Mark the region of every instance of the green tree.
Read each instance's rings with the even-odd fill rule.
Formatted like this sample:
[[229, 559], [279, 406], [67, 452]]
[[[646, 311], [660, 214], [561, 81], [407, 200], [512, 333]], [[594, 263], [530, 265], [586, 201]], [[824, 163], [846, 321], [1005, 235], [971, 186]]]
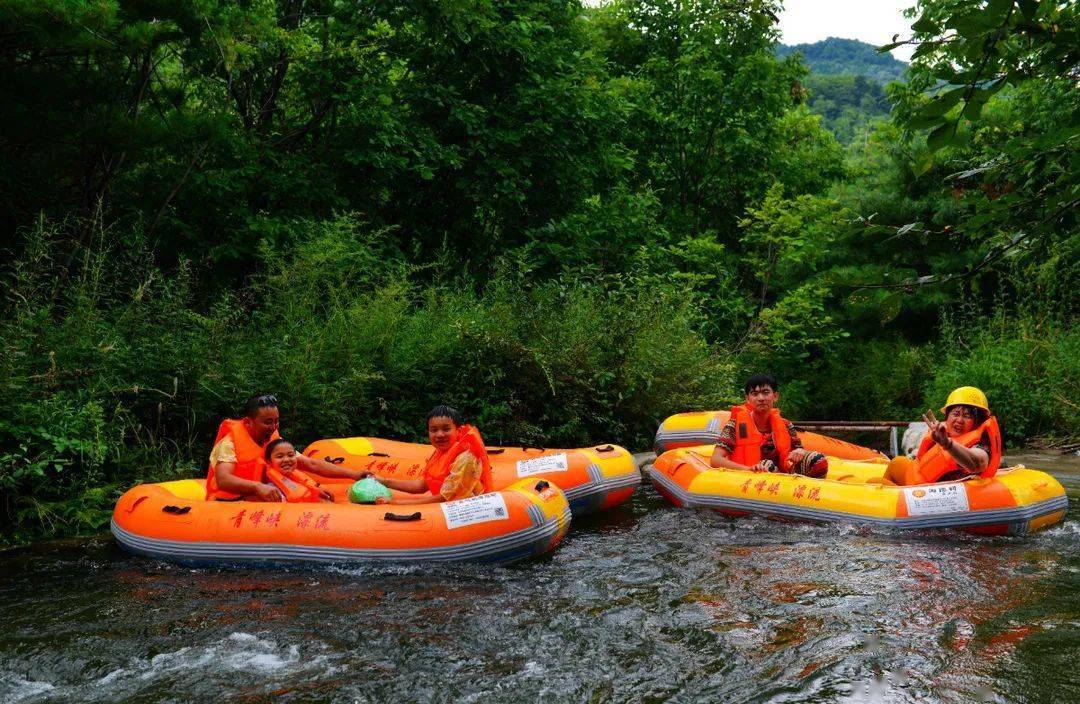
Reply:
[[711, 232], [733, 240], [739, 218], [748, 205], [760, 199], [774, 179], [779, 148], [785, 136], [780, 120], [801, 95], [792, 90], [804, 71], [796, 61], [777, 62], [772, 54], [778, 3], [758, 1], [739, 5], [721, 2], [681, 2], [622, 0], [601, 7], [594, 15], [611, 71], [622, 80], [623, 89], [634, 106], [624, 139], [636, 155], [634, 183], [653, 188], [662, 202], [662, 221], [670, 231], [692, 237]]
[[1052, 261], [1053, 275], [1065, 282], [1062, 290], [1074, 288], [1079, 269], [1076, 211], [1080, 200], [1080, 182], [1076, 177], [1080, 97], [1074, 86], [1080, 69], [1080, 40], [1077, 5], [1031, 0], [992, 0], [986, 4], [969, 0], [924, 0], [914, 10], [913, 38], [890, 45], [916, 44], [908, 87], [896, 91], [898, 123], [911, 132], [928, 131], [925, 150], [916, 169], [925, 174], [938, 165], [937, 177], [946, 179], [970, 211], [958, 227], [980, 250], [979, 262], [946, 276], [966, 276], [1019, 259], [1028, 264], [1038, 280], [1051, 278], [1044, 267]]

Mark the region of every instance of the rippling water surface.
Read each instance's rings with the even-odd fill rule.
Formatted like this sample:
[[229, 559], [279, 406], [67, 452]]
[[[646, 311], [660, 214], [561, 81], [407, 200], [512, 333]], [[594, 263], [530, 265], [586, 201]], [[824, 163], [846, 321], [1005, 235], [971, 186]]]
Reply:
[[750, 702], [1080, 701], [1080, 459], [1024, 458], [1030, 466], [1052, 467], [1071, 497], [1065, 524], [1024, 538], [977, 538], [948, 533], [912, 536], [847, 527], [788, 524], [675, 509], [644, 485], [629, 505], [604, 516], [576, 521], [565, 543], [548, 559], [511, 567], [457, 566], [298, 568], [293, 570], [193, 569], [125, 556], [107, 538], [41, 545], [0, 558], [0, 702], [241, 700], [246, 701], [689, 701]]

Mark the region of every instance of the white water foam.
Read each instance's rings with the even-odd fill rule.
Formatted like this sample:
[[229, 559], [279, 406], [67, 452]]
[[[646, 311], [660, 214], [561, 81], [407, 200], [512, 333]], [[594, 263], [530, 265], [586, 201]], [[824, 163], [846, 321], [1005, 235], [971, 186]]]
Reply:
[[0, 701], [13, 704], [30, 700], [39, 696], [55, 690], [56, 686], [48, 682], [27, 680], [17, 676], [11, 679], [0, 678]]
[[302, 662], [298, 645], [281, 646], [275, 641], [244, 632], [234, 632], [221, 641], [199, 647], [183, 647], [173, 651], [157, 654], [149, 658], [135, 657], [125, 666], [112, 671], [91, 684], [96, 691], [107, 686], [113, 693], [127, 691], [134, 694], [144, 683], [174, 674], [212, 669], [241, 673], [255, 672], [269, 674], [300, 669], [319, 669], [326, 660], [326, 656], [319, 656]]

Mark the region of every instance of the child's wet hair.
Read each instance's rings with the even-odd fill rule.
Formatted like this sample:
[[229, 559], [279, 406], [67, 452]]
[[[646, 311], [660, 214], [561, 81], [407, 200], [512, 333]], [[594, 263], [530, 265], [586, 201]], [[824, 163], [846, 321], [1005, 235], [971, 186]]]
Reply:
[[428, 413], [427, 420], [429, 421], [435, 418], [439, 418], [443, 417], [448, 418], [457, 426], [463, 425], [465, 421], [463, 415], [456, 409], [447, 405], [437, 405]]
[[278, 446], [284, 443], [290, 445], [289, 441], [283, 438], [277, 438], [269, 443], [266, 447], [264, 453], [264, 459], [269, 462], [274, 449]]

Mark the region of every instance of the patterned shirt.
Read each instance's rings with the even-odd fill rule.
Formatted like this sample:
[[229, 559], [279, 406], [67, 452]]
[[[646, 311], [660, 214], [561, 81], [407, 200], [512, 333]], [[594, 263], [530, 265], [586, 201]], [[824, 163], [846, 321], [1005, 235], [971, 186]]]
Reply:
[[481, 462], [470, 451], [466, 450], [459, 455], [451, 464], [449, 473], [446, 477], [440, 489], [440, 494], [444, 500], [449, 501], [472, 497], [484, 493], [483, 484], [481, 478], [483, 468]]
[[210, 454], [210, 465], [215, 467], [220, 463], [224, 462], [233, 463], [237, 463], [237, 457], [234, 443], [231, 436], [226, 434], [219, 442], [215, 444]]
[[[736, 424], [733, 417], [723, 427], [717, 444], [726, 449], [729, 457], [734, 453], [736, 444]], [[763, 431], [759, 431], [763, 437], [761, 448], [761, 460], [772, 460], [779, 468], [781, 464], [770, 429]], [[784, 419], [791, 442], [791, 450], [802, 448], [802, 444], [797, 434], [797, 429], [791, 422]]]

